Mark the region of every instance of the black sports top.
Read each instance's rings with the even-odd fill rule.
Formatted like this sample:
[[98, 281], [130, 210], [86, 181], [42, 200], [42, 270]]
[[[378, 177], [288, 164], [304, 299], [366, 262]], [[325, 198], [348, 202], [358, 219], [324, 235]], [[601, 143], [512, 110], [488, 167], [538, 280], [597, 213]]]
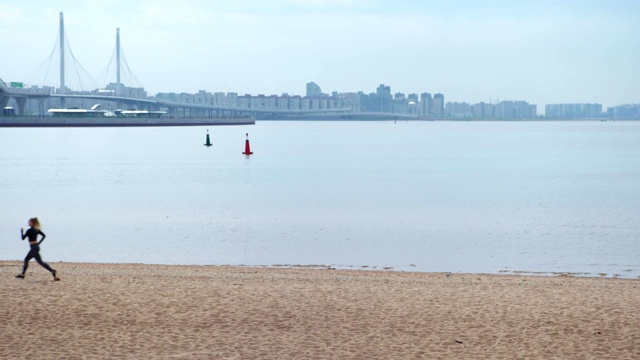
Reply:
[[26, 239], [27, 237], [29, 238], [29, 242], [35, 242], [37, 241], [37, 237], [39, 234], [43, 236], [42, 237], [41, 241], [43, 241], [46, 236], [42, 231], [36, 228], [30, 227], [22, 236], [22, 240]]

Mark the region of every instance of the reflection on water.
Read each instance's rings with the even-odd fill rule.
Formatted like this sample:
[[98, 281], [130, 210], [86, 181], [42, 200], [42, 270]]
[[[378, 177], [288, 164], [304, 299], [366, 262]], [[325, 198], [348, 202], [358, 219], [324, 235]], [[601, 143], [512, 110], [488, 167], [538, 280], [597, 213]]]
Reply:
[[[28, 247], [18, 239], [19, 230], [30, 216], [39, 216], [48, 235], [42, 251], [47, 261], [130, 262], [181, 264], [310, 265], [426, 271], [481, 272], [569, 272], [628, 277], [640, 276], [639, 218], [640, 182], [640, 124], [619, 122], [415, 122], [394, 124], [390, 122], [259, 122], [254, 126], [209, 128], [213, 147], [203, 147], [207, 128], [0, 129], [0, 259], [22, 259]], [[254, 156], [243, 156], [245, 132], [249, 132]]]

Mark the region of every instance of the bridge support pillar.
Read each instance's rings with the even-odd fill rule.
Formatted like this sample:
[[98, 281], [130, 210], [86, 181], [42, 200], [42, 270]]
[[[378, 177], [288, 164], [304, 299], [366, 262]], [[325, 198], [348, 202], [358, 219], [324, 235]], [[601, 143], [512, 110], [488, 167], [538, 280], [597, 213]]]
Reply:
[[24, 116], [26, 115], [25, 112], [26, 107], [27, 99], [26, 97], [17, 97], [15, 98], [17, 105], [18, 109], [18, 113], [20, 116]]
[[10, 97], [8, 96], [0, 96], [0, 109], [2, 109], [7, 106], [10, 99]]
[[45, 101], [47, 101], [43, 98], [39, 98], [41, 99], [38, 99], [38, 112], [40, 117], [44, 117], [45, 115]]

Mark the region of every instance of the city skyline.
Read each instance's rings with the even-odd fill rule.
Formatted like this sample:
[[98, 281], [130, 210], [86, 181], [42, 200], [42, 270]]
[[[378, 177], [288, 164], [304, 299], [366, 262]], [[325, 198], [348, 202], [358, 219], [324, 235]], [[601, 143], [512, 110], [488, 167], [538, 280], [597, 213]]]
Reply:
[[259, 94], [304, 93], [304, 84], [315, 81], [329, 92], [345, 93], [371, 89], [384, 82], [405, 93], [442, 92], [453, 102], [488, 103], [492, 99], [525, 100], [538, 105], [539, 112], [548, 103], [600, 103], [607, 107], [640, 102], [638, 89], [640, 45], [632, 38], [640, 27], [639, 5], [631, 1], [614, 1], [603, 4], [594, 1], [524, 2], [486, 1], [481, 5], [468, 1], [443, 3], [406, 1], [400, 2], [341, 0], [283, 0], [265, 4], [255, 1], [239, 1], [232, 4], [186, 1], [178, 5], [163, 1], [144, 1], [126, 5], [124, 1], [115, 0], [96, 3], [75, 3], [71, 1], [52, 1], [45, 4], [29, 1], [0, 5], [0, 34], [13, 54], [0, 59], [0, 78], [6, 81], [21, 81], [45, 59], [55, 41], [59, 10], [65, 12], [68, 36], [77, 58], [91, 74], [97, 74], [106, 66], [113, 47], [115, 28], [120, 26], [129, 64], [149, 93], [172, 92], [194, 93], [201, 90]]

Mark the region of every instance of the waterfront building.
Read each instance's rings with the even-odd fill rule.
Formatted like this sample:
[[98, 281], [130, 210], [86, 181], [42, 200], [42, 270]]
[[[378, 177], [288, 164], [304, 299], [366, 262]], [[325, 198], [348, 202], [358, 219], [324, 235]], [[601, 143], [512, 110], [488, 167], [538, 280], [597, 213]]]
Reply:
[[[105, 86], [104, 90], [111, 90], [114, 94], [118, 94], [122, 97], [142, 99], [147, 99], [147, 93], [145, 89], [141, 87], [130, 87], [120, 84], [120, 88], [116, 83], [110, 83]], [[78, 94], [83, 92], [73, 92], [70, 90], [66, 90], [67, 93], [71, 93]]]
[[545, 106], [545, 117], [552, 119], [585, 119], [602, 117], [602, 104], [576, 103], [574, 104], [549, 104]]
[[256, 109], [265, 107], [264, 106], [264, 97], [266, 97], [262, 94], [260, 94], [256, 96], [246, 95], [249, 97], [250, 105], [251, 108], [256, 108]]
[[376, 102], [373, 107], [371, 111], [382, 112], [391, 112], [392, 98], [390, 86], [382, 84], [377, 88], [376, 95]]
[[302, 97], [300, 103], [301, 107], [299, 107], [303, 110], [307, 110], [311, 109], [311, 105], [310, 98], [308, 97]]
[[473, 116], [470, 104], [465, 102], [447, 102], [445, 105], [445, 115], [456, 118], [468, 118]]
[[294, 95], [296, 96], [291, 96], [289, 99], [290, 104], [289, 109], [296, 110], [298, 110], [302, 108], [302, 97], [299, 95]]
[[224, 106], [226, 105], [226, 101], [225, 94], [224, 92], [216, 92], [214, 93], [213, 94], [213, 102], [215, 105]]
[[494, 118], [494, 110], [495, 106], [492, 104], [483, 102], [479, 102], [481, 103], [474, 104], [470, 106], [471, 112], [474, 118], [490, 119]]
[[442, 117], [444, 114], [444, 95], [440, 93], [436, 93], [433, 97], [432, 103], [433, 105], [430, 110], [432, 111], [429, 113], [435, 117]]
[[277, 107], [278, 96], [276, 95], [271, 95], [264, 98], [264, 107], [267, 108], [272, 109], [276, 109]]
[[317, 97], [321, 96], [321, 88], [317, 84], [313, 82], [310, 82], [306, 84], [306, 96], [309, 97]]
[[432, 107], [432, 97], [430, 93], [424, 93], [420, 94], [420, 111], [421, 117], [426, 118], [430, 112]]
[[372, 105], [375, 94], [365, 94], [362, 90], [357, 93], [359, 100], [360, 107], [359, 105], [359, 112], [366, 112], [373, 111], [373, 105]]
[[395, 114], [405, 114], [409, 113], [409, 103], [406, 98], [402, 97], [404, 98], [397, 98], [392, 101], [392, 105], [391, 112]]
[[226, 99], [226, 104], [229, 106], [235, 107], [239, 106], [238, 103], [238, 94], [234, 92], [227, 92]]
[[237, 107], [242, 108], [249, 108], [250, 106], [250, 95], [246, 95], [242, 96], [238, 96], [237, 99]]
[[309, 99], [310, 101], [310, 109], [320, 109], [320, 98], [316, 97], [314, 97]]
[[277, 109], [289, 109], [290, 96], [286, 93], [281, 96], [282, 97], [277, 98]]
[[181, 93], [179, 95], [179, 102], [190, 104], [196, 103], [195, 102], [195, 94]]
[[613, 107], [610, 112], [611, 114], [611, 118], [615, 120], [640, 120], [640, 104], [624, 104], [626, 105], [621, 105]]
[[536, 105], [532, 105], [524, 101], [502, 101], [495, 106], [494, 118], [499, 119], [534, 119], [537, 115], [537, 109]]
[[200, 104], [213, 105], [213, 96], [211, 93], [204, 90], [200, 90], [194, 97], [194, 103]]
[[342, 93], [338, 95], [336, 107], [341, 108], [351, 108], [355, 112], [361, 108], [360, 100], [361, 98], [359, 93]]

